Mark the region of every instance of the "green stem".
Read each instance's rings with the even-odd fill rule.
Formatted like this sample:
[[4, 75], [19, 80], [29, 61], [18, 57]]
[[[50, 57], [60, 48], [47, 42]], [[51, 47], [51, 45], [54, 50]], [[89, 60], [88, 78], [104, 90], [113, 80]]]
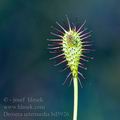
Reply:
[[73, 116], [73, 120], [77, 120], [78, 112], [78, 79], [77, 78], [73, 78], [74, 90], [74, 105]]

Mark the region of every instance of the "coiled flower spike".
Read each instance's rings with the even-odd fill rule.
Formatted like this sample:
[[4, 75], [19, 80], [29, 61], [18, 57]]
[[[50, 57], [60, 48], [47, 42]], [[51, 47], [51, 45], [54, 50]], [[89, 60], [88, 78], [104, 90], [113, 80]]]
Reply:
[[[58, 38], [54, 39], [49, 39], [47, 40], [53, 43], [48, 45], [51, 46], [47, 49], [53, 50], [49, 52], [52, 53], [57, 53], [58, 55], [51, 58], [50, 59], [50, 60], [62, 57], [63, 59], [62, 61], [55, 65], [56, 66], [57, 66], [63, 63], [67, 63], [67, 67], [63, 70], [66, 70], [68, 67], [70, 70], [70, 72], [67, 77], [64, 83], [65, 83], [67, 79], [71, 76], [72, 76], [72, 80], [74, 85], [74, 101], [73, 116], [73, 120], [77, 120], [78, 115], [78, 80], [82, 88], [82, 86], [81, 82], [79, 78], [79, 74], [84, 80], [85, 78], [81, 72], [79, 71], [79, 67], [86, 70], [87, 68], [83, 66], [82, 61], [88, 61], [89, 58], [93, 59], [91, 58], [93, 57], [89, 57], [84, 54], [89, 53], [89, 51], [93, 51], [89, 48], [86, 48], [92, 46], [91, 41], [86, 41], [86, 39], [90, 37], [90, 32], [84, 32], [88, 29], [83, 29], [84, 25], [85, 25], [86, 21], [77, 29], [77, 27], [75, 26], [72, 27], [67, 16], [66, 16], [68, 24], [68, 30], [66, 29], [61, 25], [57, 22], [56, 23], [60, 28], [61, 29], [53, 28], [60, 34], [52, 33], [52, 32], [50, 33]], [[61, 54], [58, 54], [59, 53]], [[71, 84], [71, 81], [70, 82]]]

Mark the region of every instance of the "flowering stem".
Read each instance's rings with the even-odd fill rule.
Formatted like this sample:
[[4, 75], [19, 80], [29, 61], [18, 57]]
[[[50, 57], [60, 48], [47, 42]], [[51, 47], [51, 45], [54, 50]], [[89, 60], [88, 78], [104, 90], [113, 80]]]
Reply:
[[74, 105], [73, 116], [73, 120], [77, 120], [77, 115], [78, 117], [77, 113], [78, 115], [78, 80], [75, 76], [73, 79], [74, 89]]

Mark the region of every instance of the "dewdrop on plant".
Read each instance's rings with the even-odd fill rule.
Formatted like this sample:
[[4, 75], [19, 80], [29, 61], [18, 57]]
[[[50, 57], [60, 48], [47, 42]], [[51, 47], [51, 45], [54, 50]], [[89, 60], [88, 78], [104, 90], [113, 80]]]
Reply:
[[70, 70], [70, 72], [67, 77], [64, 83], [65, 83], [67, 79], [71, 76], [72, 80], [71, 78], [70, 84], [73, 80], [74, 90], [74, 101], [73, 116], [73, 120], [77, 120], [78, 106], [78, 80], [82, 88], [82, 85], [79, 76], [81, 76], [84, 80], [85, 78], [81, 72], [80, 70], [79, 72], [79, 67], [86, 70], [87, 68], [83, 66], [83, 62], [87, 62], [88, 60], [93, 58], [88, 56], [85, 54], [90, 52], [88, 51], [92, 51], [89, 47], [93, 46], [91, 45], [92, 41], [85, 40], [91, 36], [90, 33], [92, 32], [86, 32], [87, 30], [84, 26], [86, 22], [86, 20], [78, 29], [76, 26], [72, 26], [67, 16], [66, 15], [68, 25], [68, 29], [65, 29], [62, 25], [57, 22], [56, 23], [59, 27], [61, 29], [53, 28], [59, 33], [52, 33], [52, 32], [50, 33], [58, 38], [52, 39], [47, 39], [52, 43], [50, 44], [49, 45], [50, 53], [56, 53], [57, 55], [51, 58], [50, 59], [50, 60], [63, 57], [63, 60], [56, 64], [55, 66], [57, 66], [61, 64], [66, 63], [67, 67], [63, 70], [66, 70], [68, 67]]

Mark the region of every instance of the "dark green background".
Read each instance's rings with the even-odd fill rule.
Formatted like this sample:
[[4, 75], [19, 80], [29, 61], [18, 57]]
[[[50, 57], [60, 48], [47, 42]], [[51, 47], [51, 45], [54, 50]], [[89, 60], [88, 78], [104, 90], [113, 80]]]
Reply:
[[[93, 31], [92, 38], [96, 50], [94, 54], [94, 59], [87, 63], [88, 69], [84, 74], [86, 77], [86, 81], [82, 81], [84, 88], [79, 90], [79, 120], [120, 120], [120, 52], [120, 1], [118, 0], [51, 0], [0, 0], [0, 100], [6, 96], [13, 97], [11, 96], [16, 96], [20, 97], [25, 96], [30, 96], [37, 97], [41, 96], [44, 98], [47, 109], [47, 111], [68, 111], [72, 117], [73, 101], [73, 87], [68, 87], [68, 83], [64, 86], [62, 86], [62, 82], [66, 79], [67, 72], [60, 73], [59, 71], [62, 67], [57, 68], [53, 67], [54, 62], [47, 59], [51, 56], [48, 52], [47, 47], [48, 42], [46, 38], [51, 38], [50, 31], [52, 31], [51, 27], [52, 25], [57, 26], [54, 22], [59, 21], [63, 26], [66, 21], [65, 15], [67, 14], [69, 17], [71, 22], [73, 21], [76, 25], [76, 21], [81, 24], [82, 24], [85, 19], [87, 20], [86, 26]], [[34, 118], [27, 118], [24, 120], [34, 120]], [[17, 117], [11, 120], [19, 120]], [[4, 105], [1, 101], [1, 106]], [[1, 119], [0, 120], [4, 120], [0, 115]], [[57, 118], [57, 120], [62, 120], [58, 118]]]

